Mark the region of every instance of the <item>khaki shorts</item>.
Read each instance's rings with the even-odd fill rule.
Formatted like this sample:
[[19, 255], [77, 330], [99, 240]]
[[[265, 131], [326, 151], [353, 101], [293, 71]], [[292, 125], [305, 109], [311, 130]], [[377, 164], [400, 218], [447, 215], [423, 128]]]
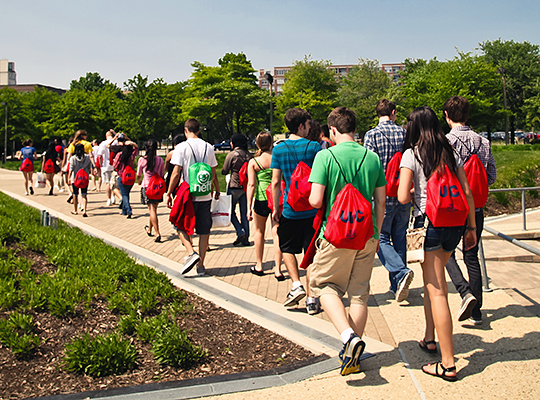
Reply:
[[324, 294], [332, 294], [342, 297], [347, 293], [351, 304], [366, 304], [369, 298], [370, 282], [378, 241], [371, 237], [363, 250], [338, 249], [326, 240], [322, 239], [318, 239], [316, 245], [317, 249], [311, 269], [310, 280], [311, 295], [315, 297], [319, 297]]

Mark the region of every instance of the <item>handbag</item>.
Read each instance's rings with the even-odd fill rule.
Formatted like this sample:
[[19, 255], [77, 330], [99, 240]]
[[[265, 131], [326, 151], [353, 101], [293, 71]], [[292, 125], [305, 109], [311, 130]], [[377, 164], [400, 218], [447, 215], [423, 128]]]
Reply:
[[424, 225], [418, 228], [414, 228], [414, 219], [413, 214], [411, 211], [409, 222], [409, 224], [406, 235], [407, 249], [407, 263], [422, 263], [424, 260], [424, 245], [426, 234], [427, 228], [429, 221], [427, 217], [422, 213], [424, 217]]
[[221, 194], [217, 200], [213, 198], [211, 204], [212, 226], [213, 228], [230, 226], [231, 222], [232, 202], [232, 195], [227, 195]]
[[38, 174], [37, 172], [37, 182], [36, 187], [39, 188], [44, 188], [46, 187], [46, 183], [45, 176], [43, 173], [39, 172]]

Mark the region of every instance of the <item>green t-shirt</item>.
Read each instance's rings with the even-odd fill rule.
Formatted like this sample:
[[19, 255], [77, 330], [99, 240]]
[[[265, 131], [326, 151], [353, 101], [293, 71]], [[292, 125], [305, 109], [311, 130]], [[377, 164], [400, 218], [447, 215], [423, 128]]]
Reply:
[[[337, 195], [346, 184], [350, 183], [359, 190], [366, 200], [371, 201], [375, 188], [386, 185], [385, 173], [377, 154], [371, 151], [366, 149], [357, 143], [352, 141], [341, 143], [329, 149], [321, 151], [316, 155], [310, 176], [309, 182], [321, 184], [326, 187], [325, 195], [326, 213], [319, 237], [323, 239], [327, 220], [331, 209]], [[374, 233], [373, 237], [378, 240], [379, 236], [375, 217], [372, 213], [373, 217]], [[333, 158], [337, 159], [339, 166]], [[365, 159], [363, 155], [367, 152]], [[329, 153], [332, 152], [334, 157]]]

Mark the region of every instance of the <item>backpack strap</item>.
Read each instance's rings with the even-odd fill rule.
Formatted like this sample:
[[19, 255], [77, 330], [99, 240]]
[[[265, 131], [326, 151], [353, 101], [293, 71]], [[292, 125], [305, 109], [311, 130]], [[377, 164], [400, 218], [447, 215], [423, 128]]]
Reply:
[[468, 159], [473, 155], [477, 154], [477, 153], [479, 149], [475, 150], [474, 147], [474, 143], [473, 146], [473, 150], [472, 152], [468, 146], [467, 146], [463, 140], [461, 140], [457, 135], [454, 137], [460, 141], [467, 150], [469, 152], [469, 156]]
[[256, 159], [255, 157], [254, 160], [260, 169], [260, 171], [264, 170], [264, 169], [261, 165]]
[[347, 183], [351, 183], [356, 177], [361, 168], [362, 165], [367, 155], [368, 150], [366, 148], [364, 154], [364, 155], [359, 166], [357, 171], [351, 181], [351, 182], [348, 182], [348, 181], [340, 165], [335, 156], [331, 150], [332, 149], [326, 149], [329, 151], [337, 165], [338, 165], [340, 171], [344, 179]]
[[[191, 150], [196, 163], [198, 162], [196, 156], [192, 147], [189, 143], [189, 142], [186, 141]], [[206, 159], [207, 147], [205, 142], [205, 148], [202, 162], [204, 163]]]

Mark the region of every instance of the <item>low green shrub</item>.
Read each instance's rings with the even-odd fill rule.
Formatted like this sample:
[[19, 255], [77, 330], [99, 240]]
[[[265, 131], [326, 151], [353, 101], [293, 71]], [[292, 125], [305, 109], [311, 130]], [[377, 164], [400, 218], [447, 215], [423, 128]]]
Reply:
[[0, 341], [5, 345], [17, 356], [26, 356], [33, 352], [39, 346], [41, 341], [37, 335], [32, 332], [35, 328], [32, 316], [16, 312], [13, 312], [8, 319], [0, 320]]
[[185, 331], [175, 325], [158, 336], [152, 344], [152, 351], [157, 362], [162, 365], [167, 365], [175, 367], [187, 368], [194, 364], [207, 355], [207, 351], [203, 349], [199, 346], [195, 346], [189, 339]]
[[106, 376], [116, 374], [121, 374], [135, 367], [137, 358], [137, 349], [128, 341], [118, 334], [115, 333], [111, 334], [98, 336], [93, 339], [87, 334], [73, 340], [70, 344], [66, 345], [66, 354], [63, 360], [65, 369], [69, 371], [83, 373], [91, 376], [98, 377]]
[[149, 317], [140, 322], [137, 326], [136, 329], [137, 336], [141, 341], [149, 343], [154, 341], [160, 336], [168, 329], [173, 328], [174, 323], [170, 318], [168, 312], [163, 312], [159, 315], [154, 317]]

